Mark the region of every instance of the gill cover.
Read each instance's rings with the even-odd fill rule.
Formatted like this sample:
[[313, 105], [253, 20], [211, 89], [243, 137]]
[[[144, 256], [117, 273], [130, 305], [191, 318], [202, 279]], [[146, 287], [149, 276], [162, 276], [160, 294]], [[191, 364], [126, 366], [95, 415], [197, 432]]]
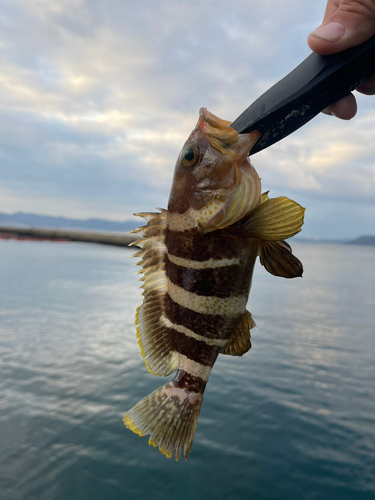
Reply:
[[229, 174], [220, 179], [219, 189], [212, 191], [211, 198], [207, 196], [207, 203], [198, 210], [191, 209], [191, 214], [201, 232], [206, 233], [232, 225], [243, 217], [252, 209], [260, 203], [261, 191], [261, 186], [259, 177], [248, 158], [248, 154], [261, 135], [259, 131], [254, 131], [249, 134], [240, 134], [230, 126], [231, 122], [222, 120], [211, 113], [205, 108], [201, 108], [199, 112], [199, 118], [197, 126], [208, 141], [211, 147], [225, 157]]

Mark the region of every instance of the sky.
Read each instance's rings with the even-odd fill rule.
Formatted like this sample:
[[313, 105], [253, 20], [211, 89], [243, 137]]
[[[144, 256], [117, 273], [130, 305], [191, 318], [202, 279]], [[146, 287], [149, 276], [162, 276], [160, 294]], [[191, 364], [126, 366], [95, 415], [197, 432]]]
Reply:
[[[203, 106], [221, 118], [232, 121], [258, 97], [312, 53], [306, 44], [307, 35], [321, 23], [326, 2], [306, 0], [213, 0], [0, 0], [0, 211], [10, 213], [19, 211], [78, 218], [102, 218], [120, 221], [131, 219], [134, 212], [166, 208], [175, 162], [181, 148], [197, 121], [199, 108]], [[343, 239], [375, 233], [375, 97], [358, 96], [359, 111], [352, 121], [343, 121], [330, 116], [320, 115], [289, 137], [254, 156], [252, 161], [262, 180], [263, 191], [270, 190], [270, 197], [286, 195], [307, 208], [302, 237]]]

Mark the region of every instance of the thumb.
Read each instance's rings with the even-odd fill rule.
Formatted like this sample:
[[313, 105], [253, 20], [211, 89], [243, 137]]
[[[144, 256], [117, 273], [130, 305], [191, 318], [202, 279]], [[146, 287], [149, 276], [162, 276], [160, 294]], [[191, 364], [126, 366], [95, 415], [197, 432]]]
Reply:
[[326, 11], [322, 25], [314, 31], [308, 37], [308, 45], [313, 51], [323, 55], [336, 53], [364, 42], [375, 34], [375, 0], [328, 0]]

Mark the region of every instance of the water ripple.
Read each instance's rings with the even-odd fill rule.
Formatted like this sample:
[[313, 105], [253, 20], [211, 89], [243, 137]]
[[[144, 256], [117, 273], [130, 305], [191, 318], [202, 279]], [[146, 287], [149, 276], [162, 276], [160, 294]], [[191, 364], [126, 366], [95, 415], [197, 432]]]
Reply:
[[126, 430], [121, 421], [124, 411], [165, 381], [149, 375], [145, 368], [135, 338], [134, 313], [141, 300], [129, 250], [77, 244], [64, 245], [0, 242], [0, 498], [6, 500], [34, 499], [71, 500], [166, 498], [240, 499], [251, 497], [263, 500], [292, 499], [368, 500], [375, 494], [374, 464], [375, 450], [375, 372], [373, 360], [375, 337], [374, 285], [375, 281], [374, 249], [347, 246], [294, 244], [294, 249], [305, 265], [304, 280], [279, 280], [256, 268], [249, 307], [258, 325], [252, 332], [253, 349], [242, 358], [221, 356], [215, 366], [206, 390], [195, 441], [188, 462], [169, 461], [157, 451], [147, 446], [147, 438], [140, 438]]

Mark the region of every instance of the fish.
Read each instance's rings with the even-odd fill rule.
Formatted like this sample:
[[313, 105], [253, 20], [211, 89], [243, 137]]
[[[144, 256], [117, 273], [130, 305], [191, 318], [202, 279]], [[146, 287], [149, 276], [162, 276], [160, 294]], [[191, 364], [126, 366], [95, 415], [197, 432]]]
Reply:
[[150, 435], [149, 442], [170, 459], [174, 454], [177, 461], [183, 452], [186, 460], [192, 446], [205, 389], [212, 369], [219, 354], [241, 356], [251, 348], [251, 330], [256, 326], [251, 314], [246, 308], [257, 256], [262, 266], [271, 274], [287, 278], [301, 277], [303, 270], [302, 264], [293, 254], [290, 245], [284, 241], [300, 232], [304, 221], [304, 207], [286, 197], [269, 198], [268, 192], [261, 194], [261, 181], [248, 156], [261, 134], [257, 131], [240, 135], [231, 126], [231, 122], [219, 118], [201, 107], [197, 124], [180, 151], [176, 164], [167, 208], [152, 212], [134, 214], [143, 217], [147, 224], [133, 231], [141, 235], [141, 239], [133, 242], [143, 249], [132, 256], [140, 259], [143, 301], [136, 314], [137, 336], [140, 349], [148, 371], [153, 375], [165, 377], [176, 371], [173, 379], [144, 398], [125, 414], [123, 421], [125, 426], [140, 436]]

